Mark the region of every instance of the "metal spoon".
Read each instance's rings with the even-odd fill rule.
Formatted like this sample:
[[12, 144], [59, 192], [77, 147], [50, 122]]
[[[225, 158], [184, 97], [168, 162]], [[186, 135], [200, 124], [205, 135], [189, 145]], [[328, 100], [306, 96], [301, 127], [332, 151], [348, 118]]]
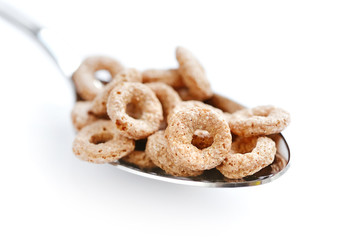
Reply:
[[[242, 187], [259, 185], [273, 181], [284, 174], [289, 167], [290, 155], [290, 151], [287, 142], [281, 133], [270, 136], [276, 143], [277, 151], [275, 160], [272, 164], [251, 176], [236, 180], [224, 178], [221, 173], [214, 169], [205, 171], [201, 176], [189, 178], [172, 176], [167, 174], [162, 169], [142, 170], [135, 166], [120, 160], [112, 165], [117, 168], [125, 171], [145, 177], [173, 183], [195, 186], [210, 187]], [[71, 80], [72, 75], [81, 62], [64, 44], [61, 37], [58, 33], [39, 25], [21, 13], [7, 5], [0, 2], [0, 15], [25, 32], [29, 33], [46, 51], [53, 59], [65, 77]]]

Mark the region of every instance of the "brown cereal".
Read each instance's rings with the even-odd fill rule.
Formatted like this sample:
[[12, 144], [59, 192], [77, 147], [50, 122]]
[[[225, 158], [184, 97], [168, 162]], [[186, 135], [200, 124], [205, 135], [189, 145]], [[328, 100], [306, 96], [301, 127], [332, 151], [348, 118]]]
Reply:
[[159, 82], [156, 82], [152, 83], [144, 84], [147, 86], [154, 92], [162, 105], [164, 121], [168, 120], [167, 119], [168, 114], [173, 110], [176, 105], [182, 101], [177, 93], [174, 89], [167, 85], [163, 83]]
[[98, 118], [89, 112], [91, 107], [91, 102], [89, 101], [79, 101], [77, 102], [76, 102], [73, 108], [71, 113], [71, 117], [73, 125], [78, 131], [84, 127], [84, 126], [88, 125], [93, 122], [95, 122]]
[[[168, 144], [168, 153], [171, 158], [174, 159], [175, 164], [183, 166], [192, 170], [205, 170], [213, 168], [220, 164], [224, 159], [230, 150], [232, 139], [229, 127], [222, 115], [210, 107], [193, 106], [195, 107], [185, 108], [173, 113], [168, 123], [165, 134]], [[208, 131], [213, 139], [212, 145], [204, 149], [199, 149], [191, 143], [193, 138], [194, 132], [199, 129]]]
[[185, 87], [181, 87], [183, 88], [179, 88], [175, 89], [182, 100], [185, 101], [194, 100], [201, 101], [204, 99], [201, 97], [195, 96], [191, 94], [189, 89]]
[[167, 152], [168, 144], [165, 138], [163, 129], [148, 137], [148, 141], [147, 142], [145, 151], [147, 156], [148, 156], [152, 159], [153, 163], [165, 171], [169, 174], [176, 176], [188, 177], [201, 175], [204, 171], [197, 171], [191, 170], [185, 167], [180, 165], [176, 165], [176, 163], [169, 157]]
[[146, 70], [142, 72], [143, 81], [144, 83], [157, 82], [161, 82], [171, 86], [171, 87], [176, 88], [184, 87], [185, 86], [181, 76], [179, 73], [178, 69], [171, 69], [163, 70], [149, 69], [151, 70]]
[[125, 78], [124, 81], [135, 82], [142, 82], [142, 73], [136, 69], [134, 68], [128, 68], [124, 70], [126, 71], [121, 72], [116, 75], [114, 80], [118, 78]]
[[[274, 137], [290, 123], [290, 116], [286, 111], [272, 106], [261, 106], [249, 109], [225, 97], [213, 93], [203, 67], [190, 51], [179, 46], [176, 50], [176, 57], [179, 64], [179, 69], [156, 70], [152, 69], [141, 72], [134, 69], [124, 69], [116, 60], [106, 57], [91, 57], [86, 59], [72, 76], [77, 90], [77, 99], [82, 101], [76, 103], [71, 115], [74, 126], [79, 132], [73, 143], [74, 154], [81, 159], [96, 163], [110, 163], [120, 161], [127, 162], [145, 170], [159, 167], [169, 174], [182, 177], [193, 177], [203, 174], [207, 175], [209, 169], [217, 168], [224, 176], [225, 181], [243, 181], [279, 172], [288, 162], [276, 153], [276, 141]], [[95, 72], [102, 69], [110, 71], [113, 80], [106, 84], [96, 79]]]
[[227, 112], [223, 112], [223, 115], [226, 121], [229, 123], [230, 120], [232, 116], [232, 114]]
[[213, 94], [213, 96], [209, 99], [204, 102], [216, 108], [218, 108], [227, 113], [233, 113], [240, 110], [245, 109], [245, 107], [234, 101], [228, 98], [222, 96], [218, 94]]
[[229, 125], [231, 129], [232, 133], [244, 137], [275, 134], [280, 132], [288, 125], [290, 121], [290, 114], [282, 109], [271, 106], [259, 106], [254, 108], [241, 110], [233, 113], [229, 120]]
[[[162, 106], [153, 91], [147, 86], [143, 84], [134, 82], [123, 82], [116, 86], [110, 93], [107, 104], [107, 111], [110, 118], [116, 125], [123, 136], [134, 139], [140, 139], [145, 138], [158, 130], [160, 123], [163, 119]], [[130, 116], [127, 111], [127, 108], [130, 104], [141, 112], [136, 116]]]
[[152, 169], [156, 167], [156, 166], [150, 158], [146, 155], [144, 151], [133, 151], [128, 155], [122, 158], [124, 161], [135, 165], [139, 167], [141, 169]]
[[213, 107], [209, 105], [199, 101], [194, 100], [190, 100], [188, 101], [184, 101], [180, 102], [172, 109], [168, 115], [167, 119], [169, 123], [169, 121], [173, 114], [181, 110], [183, 110], [196, 107], [204, 108], [208, 108], [213, 110], [217, 112], [218, 114], [223, 115], [223, 112], [219, 109]]
[[103, 56], [93, 56], [85, 59], [74, 73], [72, 77], [76, 88], [77, 93], [79, 94], [82, 99], [87, 100], [93, 100], [102, 90], [104, 86], [98, 79], [96, 79], [94, 75], [96, 71], [101, 70], [107, 70], [111, 75], [114, 78], [116, 74], [117, 74], [123, 70], [123, 66], [117, 61], [109, 57]]
[[180, 97], [183, 101], [196, 100], [195, 98], [194, 100], [194, 97], [190, 95], [189, 90], [188, 88], [184, 87], [176, 89], [177, 92]]
[[214, 107], [223, 111], [224, 118], [225, 118], [228, 123], [231, 118], [232, 114], [230, 113], [233, 113], [239, 110], [245, 109], [245, 107], [234, 101], [222, 96], [218, 94], [214, 94], [211, 98], [204, 102]]
[[183, 79], [184, 83], [189, 90], [189, 93], [194, 96], [198, 100], [202, 100], [210, 98], [213, 95], [210, 85], [203, 68], [199, 62], [193, 55], [190, 51], [182, 47], [178, 47], [176, 50], [176, 57], [179, 64], [179, 71]]
[[252, 137], [250, 138], [240, 138], [232, 144], [232, 149], [231, 151], [221, 165], [217, 166], [217, 169], [226, 177], [232, 179], [239, 179], [243, 177], [251, 175], [257, 172], [272, 163], [275, 157], [276, 151], [276, 147], [275, 142], [271, 139], [267, 137]]
[[123, 137], [110, 120], [99, 120], [88, 125], [81, 129], [75, 138], [73, 145], [73, 151], [76, 156], [81, 159], [87, 161], [95, 163], [105, 163], [114, 162], [128, 154], [133, 151], [135, 145], [133, 140]]
[[94, 114], [98, 116], [103, 116], [107, 114], [107, 110], [106, 106], [109, 95], [112, 89], [120, 83], [125, 82], [142, 82], [141, 73], [135, 69], [129, 68], [122, 72], [117, 74], [111, 82], [104, 87], [103, 91], [96, 96], [92, 102], [91, 111]]
[[287, 165], [288, 162], [283, 158], [281, 154], [277, 153], [276, 153], [274, 161], [271, 164], [257, 172], [258, 173], [253, 174], [253, 176], [267, 176], [278, 173], [284, 169]]

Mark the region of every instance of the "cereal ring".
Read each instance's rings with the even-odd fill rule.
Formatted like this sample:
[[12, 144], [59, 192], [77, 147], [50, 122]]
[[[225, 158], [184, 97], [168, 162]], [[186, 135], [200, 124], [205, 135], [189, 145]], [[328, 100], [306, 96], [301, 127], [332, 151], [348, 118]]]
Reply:
[[121, 159], [124, 160], [124, 161], [135, 165], [139, 167], [141, 169], [152, 169], [156, 167], [156, 166], [150, 158], [146, 155], [144, 151], [133, 151], [133, 152], [126, 156]]
[[176, 50], [176, 57], [179, 64], [179, 72], [183, 78], [184, 84], [189, 88], [189, 93], [197, 98], [197, 100], [202, 100], [210, 98], [213, 94], [209, 83], [204, 70], [199, 61], [195, 58], [191, 52], [186, 49], [182, 47], [178, 47]]
[[277, 153], [276, 153], [274, 161], [271, 164], [252, 175], [253, 176], [257, 177], [258, 176], [267, 176], [279, 173], [281, 171], [287, 166], [287, 161], [283, 158], [281, 154]]
[[230, 120], [232, 116], [232, 114], [227, 112], [223, 112], [223, 115], [226, 121], [229, 123]]
[[[213, 168], [221, 164], [224, 159], [227, 155], [231, 147], [232, 139], [229, 127], [222, 115], [209, 107], [203, 107], [195, 106], [191, 108], [185, 108], [173, 113], [171, 117], [165, 132], [165, 136], [168, 142], [168, 152], [170, 157], [173, 158], [176, 165], [181, 165], [192, 170], [205, 170]], [[213, 139], [212, 145], [204, 149], [199, 149], [191, 143], [193, 138], [194, 132], [199, 129], [208, 131]]]
[[[234, 104], [238, 104], [232, 101], [228, 103], [232, 104], [228, 106], [227, 107], [226, 102], [227, 101], [221, 102], [225, 104], [223, 109], [221, 108], [215, 104], [213, 105], [211, 105], [215, 102], [210, 102], [212, 104], [208, 104], [209, 102], [207, 101], [205, 101], [205, 103], [195, 100], [185, 100], [188, 99], [195, 99], [191, 97], [192, 98], [185, 97], [184, 93], [182, 93], [183, 88], [181, 89], [177, 89], [178, 94], [179, 94], [183, 101], [176, 109], [176, 110], [180, 108], [185, 106], [182, 104], [186, 104], [190, 103], [190, 106], [195, 104], [196, 105], [201, 105], [205, 106], [210, 107], [218, 112], [223, 115], [226, 121], [229, 122], [230, 119], [232, 114], [228, 112], [223, 112], [223, 110], [224, 108], [226, 110], [230, 110], [236, 107], [236, 105], [232, 106], [231, 105], [234, 103]], [[227, 100], [226, 98], [223, 99]], [[173, 113], [173, 112], [174, 111], [170, 112]], [[240, 104], [239, 107], [241, 106]]]
[[190, 95], [189, 90], [188, 88], [184, 87], [176, 89], [177, 92], [180, 97], [183, 101], [196, 100], [195, 98], [194, 100], [194, 97]]
[[76, 88], [76, 90], [80, 97], [86, 100], [93, 100], [102, 90], [104, 86], [98, 79], [96, 79], [94, 75], [96, 71], [101, 70], [107, 70], [111, 75], [114, 78], [115, 75], [123, 70], [123, 66], [117, 61], [109, 57], [101, 56], [93, 56], [85, 59], [74, 73], [72, 77]]
[[232, 133], [244, 137], [275, 134], [281, 132], [288, 125], [290, 121], [290, 114], [282, 109], [271, 106], [259, 106], [254, 108], [241, 110], [233, 113], [229, 120], [229, 125], [231, 129]]
[[143, 81], [144, 83], [157, 82], [162, 82], [174, 88], [178, 88], [183, 87], [185, 86], [181, 76], [179, 73], [178, 69], [159, 70], [153, 69], [149, 69], [151, 70], [146, 70], [142, 72]]
[[107, 163], [114, 162], [128, 154], [134, 150], [134, 140], [131, 140], [122, 136], [110, 120], [99, 120], [81, 129], [75, 138], [73, 145], [73, 151], [76, 156], [83, 160], [95, 163]]
[[216, 108], [218, 108], [227, 113], [233, 113], [240, 110], [245, 109], [245, 107], [236, 102], [232, 100], [222, 96], [218, 94], [214, 94], [211, 98], [204, 102]]
[[142, 82], [142, 73], [136, 69], [134, 68], [128, 68], [124, 71], [119, 73], [115, 76], [114, 80], [118, 78], [125, 78], [124, 81], [135, 82]]
[[117, 74], [111, 82], [105, 86], [102, 92], [96, 96], [92, 102], [91, 111], [94, 114], [98, 116], [102, 116], [107, 115], [107, 111], [106, 104], [109, 96], [112, 89], [120, 83], [123, 82], [141, 82], [142, 78], [140, 72], [135, 69], [129, 68], [131, 69], [126, 69], [125, 71], [118, 74]]
[[182, 100], [185, 101], [193, 100], [202, 101], [203, 99], [203, 98], [195, 96], [191, 94], [189, 89], [185, 87], [181, 87], [183, 88], [179, 88], [175, 89]]
[[[124, 82], [116, 86], [110, 93], [107, 104], [107, 111], [110, 118], [116, 125], [123, 135], [129, 138], [136, 139], [140, 139], [145, 138], [158, 130], [160, 123], [163, 119], [162, 105], [161, 104], [152, 90], [147, 86], [143, 84], [134, 82]], [[129, 105], [139, 110], [140, 114], [137, 116], [130, 116], [127, 107]]]
[[90, 113], [91, 102], [89, 101], [79, 101], [77, 102], [76, 102], [73, 108], [71, 113], [71, 117], [73, 125], [78, 131], [84, 127], [85, 126], [90, 124], [91, 123], [96, 121], [97, 119], [97, 117]]
[[171, 116], [172, 118], [173, 114], [181, 110], [183, 110], [196, 107], [204, 108], [208, 108], [213, 110], [217, 112], [218, 114], [223, 115], [223, 112], [220, 110], [204, 103], [199, 101], [193, 100], [189, 100], [191, 101], [184, 101], [180, 102], [170, 111], [168, 115], [167, 120], [169, 123]]
[[195, 171], [191, 170], [179, 165], [176, 165], [174, 161], [169, 157], [167, 151], [168, 145], [164, 135], [164, 131], [161, 130], [148, 137], [148, 141], [147, 142], [145, 151], [147, 156], [148, 156], [152, 159], [153, 163], [171, 175], [178, 176], [186, 177], [202, 175], [203, 171]]
[[276, 147], [275, 142], [271, 139], [267, 137], [252, 137], [250, 138], [240, 138], [232, 144], [232, 149], [231, 151], [221, 165], [217, 166], [217, 169], [226, 177], [232, 179], [237, 179], [245, 177], [253, 174], [259, 171], [273, 162], [275, 157], [276, 151]]
[[159, 82], [153, 82], [155, 83], [150, 83], [144, 84], [147, 86], [154, 92], [162, 105], [162, 107], [164, 119], [166, 121], [168, 114], [173, 110], [176, 105], [182, 101], [177, 93], [174, 89], [167, 85], [163, 83]]

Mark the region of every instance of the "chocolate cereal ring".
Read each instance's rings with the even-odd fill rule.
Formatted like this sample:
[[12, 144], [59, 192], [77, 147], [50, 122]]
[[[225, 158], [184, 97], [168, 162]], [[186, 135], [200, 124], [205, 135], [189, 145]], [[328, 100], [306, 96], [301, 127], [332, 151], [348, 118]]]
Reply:
[[157, 82], [161, 82], [166, 84], [174, 88], [178, 88], [183, 87], [185, 86], [181, 76], [178, 70], [179, 69], [169, 69], [165, 70], [149, 69], [151, 70], [146, 70], [142, 72], [143, 82], [146, 83]]
[[176, 57], [179, 64], [179, 72], [183, 79], [184, 83], [189, 90], [189, 93], [194, 96], [198, 100], [204, 100], [210, 98], [213, 94], [211, 89], [210, 84], [206, 76], [205, 71], [197, 59], [193, 55], [190, 51], [182, 47], [178, 47], [176, 50]]
[[[203, 107], [195, 106], [191, 108], [185, 108], [173, 113], [168, 123], [165, 134], [168, 144], [168, 152], [170, 157], [173, 158], [176, 165], [181, 165], [192, 170], [205, 170], [213, 168], [221, 164], [231, 148], [232, 138], [229, 127], [222, 115], [210, 107]], [[191, 143], [193, 138], [194, 132], [199, 129], [208, 131], [213, 139], [212, 145], [204, 149], [199, 149]]]
[[140, 72], [135, 69], [129, 68], [122, 72], [117, 74], [111, 82], [104, 87], [103, 91], [96, 96], [92, 102], [91, 111], [94, 114], [98, 116], [102, 116], [107, 115], [107, 111], [106, 104], [110, 93], [112, 89], [120, 83], [125, 82], [140, 82], [142, 81], [142, 77]]
[[290, 121], [290, 117], [289, 113], [282, 109], [271, 106], [260, 106], [250, 109], [246, 109], [238, 111], [232, 114], [229, 120], [229, 125], [233, 133], [239, 136], [246, 137], [264, 135], [268, 135], [278, 133], [282, 131], [288, 125]]
[[133, 151], [128, 155], [122, 158], [124, 161], [135, 165], [137, 166], [141, 169], [152, 169], [156, 167], [157, 167], [144, 151]]
[[109, 57], [103, 56], [93, 56], [85, 59], [74, 73], [72, 77], [76, 88], [77, 93], [79, 94], [82, 99], [87, 100], [93, 100], [96, 96], [98, 94], [102, 91], [104, 85], [97, 79], [96, 79], [94, 75], [96, 71], [101, 70], [107, 70], [111, 75], [114, 78], [116, 74], [117, 74], [123, 70], [123, 66], [117, 61]]
[[134, 141], [127, 138], [123, 137], [110, 120], [99, 120], [95, 122], [82, 128], [76, 136], [73, 145], [73, 151], [76, 156], [81, 159], [87, 161], [95, 163], [107, 163], [114, 162], [128, 154], [133, 151], [135, 146]]
[[148, 156], [152, 159], [153, 163], [162, 169], [167, 173], [171, 175], [177, 176], [188, 177], [201, 175], [204, 171], [196, 171], [188, 169], [180, 165], [176, 165], [174, 161], [169, 157], [167, 152], [168, 144], [165, 138], [163, 129], [148, 137], [148, 141], [147, 142], [145, 151], [147, 156]]
[[75, 129], [79, 131], [81, 129], [85, 126], [96, 121], [98, 118], [92, 114], [90, 112], [91, 104], [93, 104], [89, 101], [80, 101], [76, 102], [72, 110], [71, 115], [72, 122]]
[[263, 168], [271, 164], [274, 160], [276, 152], [276, 147], [275, 142], [271, 139], [267, 137], [253, 137], [249, 138], [240, 138], [235, 141], [232, 145], [232, 149], [231, 151], [221, 165], [217, 166], [217, 169], [226, 177], [232, 179], [239, 179], [253, 174], [259, 171]]
[[[160, 123], [163, 119], [162, 106], [153, 91], [147, 86], [143, 84], [134, 82], [123, 82], [116, 86], [110, 93], [107, 104], [107, 111], [110, 118], [116, 125], [120, 132], [126, 137], [134, 139], [140, 139], [145, 138], [158, 130]], [[130, 116], [126, 106], [132, 106], [141, 113], [136, 116]]]

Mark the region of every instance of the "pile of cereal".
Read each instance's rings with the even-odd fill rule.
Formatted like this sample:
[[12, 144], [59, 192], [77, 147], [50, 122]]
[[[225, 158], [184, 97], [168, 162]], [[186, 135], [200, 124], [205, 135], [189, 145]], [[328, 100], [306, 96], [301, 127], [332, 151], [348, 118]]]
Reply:
[[[237, 179], [254, 174], [272, 163], [276, 154], [276, 143], [268, 136], [279, 133], [290, 123], [290, 116], [285, 110], [272, 106], [260, 106], [248, 109], [232, 101], [213, 93], [203, 67], [195, 57], [185, 48], [177, 47], [176, 56], [179, 65], [178, 69], [160, 70], [148, 70], [140, 72], [135, 69], [125, 68], [118, 62], [112, 58], [101, 56], [87, 58], [75, 72], [73, 78], [79, 98], [72, 111], [72, 120], [75, 128], [79, 131], [73, 143], [73, 151], [76, 156], [83, 160], [95, 163], [110, 163], [124, 160], [143, 169], [162, 168], [166, 173], [176, 176], [190, 177], [201, 175], [203, 171], [215, 168], [228, 178]], [[94, 77], [97, 70], [107, 70], [113, 78], [108, 84], [103, 84]], [[142, 143], [146, 148], [138, 148]]]

